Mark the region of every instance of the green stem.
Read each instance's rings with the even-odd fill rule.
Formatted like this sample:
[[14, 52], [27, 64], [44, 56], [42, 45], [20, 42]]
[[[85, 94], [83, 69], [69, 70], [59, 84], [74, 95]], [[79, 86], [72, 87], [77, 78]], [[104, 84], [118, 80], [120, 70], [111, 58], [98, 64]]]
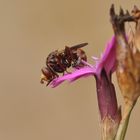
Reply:
[[131, 113], [136, 103], [136, 100], [134, 103], [129, 106], [126, 107], [128, 108], [126, 113], [126, 117], [121, 120], [123, 121], [121, 121], [116, 135], [115, 140], [124, 140], [128, 126], [129, 121]]

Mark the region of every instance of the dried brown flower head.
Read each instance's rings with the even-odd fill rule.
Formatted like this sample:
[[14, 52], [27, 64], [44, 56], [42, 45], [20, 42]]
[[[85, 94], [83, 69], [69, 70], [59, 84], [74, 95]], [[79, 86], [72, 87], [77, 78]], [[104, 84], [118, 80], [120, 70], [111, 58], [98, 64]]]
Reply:
[[[110, 10], [111, 20], [117, 42], [117, 46], [116, 50], [117, 56], [117, 76], [119, 85], [123, 96], [126, 102], [132, 103], [135, 102], [140, 95], [140, 10], [135, 6], [130, 15], [128, 11], [127, 10], [125, 14], [121, 7], [119, 15], [116, 14], [114, 9], [114, 5], [113, 4]], [[134, 22], [135, 24], [135, 31], [131, 31], [133, 30], [131, 28], [130, 31], [129, 35], [126, 34], [125, 25], [126, 22]]]

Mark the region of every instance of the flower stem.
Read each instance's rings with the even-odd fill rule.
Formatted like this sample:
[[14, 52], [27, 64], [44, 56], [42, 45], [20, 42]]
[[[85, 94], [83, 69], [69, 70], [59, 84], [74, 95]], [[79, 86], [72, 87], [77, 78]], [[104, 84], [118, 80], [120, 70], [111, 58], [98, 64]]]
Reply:
[[136, 103], [136, 101], [131, 104], [127, 104], [129, 103], [125, 104], [124, 113], [124, 115], [121, 121], [116, 135], [115, 140], [124, 140], [128, 126], [129, 121], [131, 113]]

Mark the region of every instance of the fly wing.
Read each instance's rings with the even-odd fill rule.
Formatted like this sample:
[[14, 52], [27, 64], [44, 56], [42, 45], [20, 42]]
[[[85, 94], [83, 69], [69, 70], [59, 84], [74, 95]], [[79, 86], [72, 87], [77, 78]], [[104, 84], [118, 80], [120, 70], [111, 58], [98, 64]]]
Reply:
[[84, 47], [89, 44], [87, 43], [80, 43], [82, 44], [75, 45], [69, 48], [72, 50], [76, 50], [80, 48]]
[[[78, 44], [70, 47], [66, 46], [64, 47], [67, 48], [68, 48], [73, 51], [75, 51], [80, 48], [84, 47], [89, 44], [87, 43], [80, 43], [82, 44]], [[60, 50], [59, 53], [60, 54], [64, 53], [65, 51], [65, 49], [64, 50]]]

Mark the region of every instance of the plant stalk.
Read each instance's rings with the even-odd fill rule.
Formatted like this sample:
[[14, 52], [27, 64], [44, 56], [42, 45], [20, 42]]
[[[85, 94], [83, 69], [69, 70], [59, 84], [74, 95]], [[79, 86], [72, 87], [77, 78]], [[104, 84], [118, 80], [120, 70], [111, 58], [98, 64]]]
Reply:
[[128, 105], [129, 104], [125, 104], [124, 115], [121, 121], [116, 135], [115, 140], [124, 140], [128, 126], [129, 121], [131, 113], [136, 103], [136, 101], [134, 102], [133, 103]]

